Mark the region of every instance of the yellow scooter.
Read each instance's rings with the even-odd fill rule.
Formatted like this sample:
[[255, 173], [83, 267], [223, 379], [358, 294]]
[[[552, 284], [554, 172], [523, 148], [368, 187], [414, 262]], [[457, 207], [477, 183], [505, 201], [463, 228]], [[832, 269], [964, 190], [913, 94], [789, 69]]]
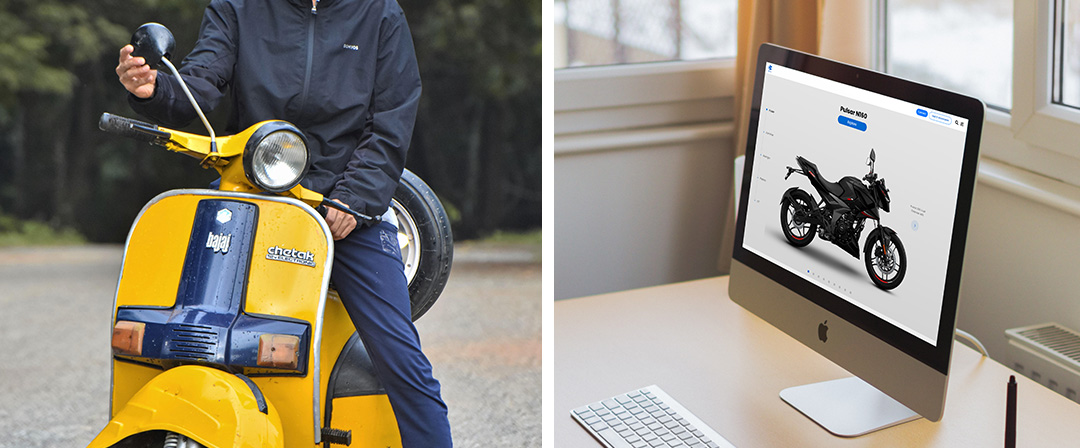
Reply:
[[[309, 163], [305, 137], [295, 126], [283, 121], [263, 121], [233, 136], [217, 137], [192, 99], [211, 136], [206, 138], [104, 113], [99, 128], [199, 159], [202, 167], [215, 169], [221, 176], [219, 190], [196, 189], [167, 191], [150, 201], [139, 214], [129, 233], [115, 299], [112, 327], [112, 386], [109, 422], [88, 447], [328, 447], [334, 444], [363, 447], [401, 447], [394, 412], [374, 373], [369, 356], [341, 302], [329, 285], [334, 246], [329, 229], [317, 207], [336, 207], [366, 221], [380, 219], [353, 212], [299, 185]], [[445, 286], [452, 259], [452, 238], [446, 213], [428, 185], [406, 170], [391, 205], [410, 290], [414, 321], [430, 308]], [[176, 70], [168, 60], [173, 36], [162, 25], [146, 24], [133, 35], [136, 52], [154, 66]]]

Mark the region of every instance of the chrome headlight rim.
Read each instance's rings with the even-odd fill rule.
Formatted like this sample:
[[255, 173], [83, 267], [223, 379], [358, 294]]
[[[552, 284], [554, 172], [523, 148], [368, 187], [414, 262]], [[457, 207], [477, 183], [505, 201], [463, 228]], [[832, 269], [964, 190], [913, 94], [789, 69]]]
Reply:
[[[305, 135], [296, 126], [284, 121], [271, 121], [259, 127], [246, 142], [242, 160], [245, 175], [249, 182], [258, 188], [271, 193], [280, 193], [293, 189], [308, 173], [311, 156], [309, 143]], [[271, 187], [264, 184], [254, 175], [253, 163], [256, 152], [259, 146], [265, 138], [278, 131], [286, 131], [298, 136], [304, 146], [304, 158], [303, 169], [297, 178], [283, 187]]]

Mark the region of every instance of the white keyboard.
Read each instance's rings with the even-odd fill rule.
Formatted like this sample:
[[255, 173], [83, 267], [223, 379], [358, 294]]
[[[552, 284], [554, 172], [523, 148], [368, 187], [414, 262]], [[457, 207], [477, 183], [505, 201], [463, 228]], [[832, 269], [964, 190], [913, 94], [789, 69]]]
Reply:
[[732, 444], [658, 387], [654, 385], [622, 394], [572, 410], [571, 416], [595, 438], [609, 448], [735, 448]]

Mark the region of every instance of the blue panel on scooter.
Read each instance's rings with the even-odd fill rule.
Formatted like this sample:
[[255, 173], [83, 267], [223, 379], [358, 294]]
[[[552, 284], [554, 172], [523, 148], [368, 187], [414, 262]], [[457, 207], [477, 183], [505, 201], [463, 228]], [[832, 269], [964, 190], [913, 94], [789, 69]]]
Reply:
[[[191, 362], [234, 367], [250, 374], [306, 374], [311, 329], [309, 323], [280, 317], [247, 315], [242, 312], [254, 238], [258, 219], [258, 207], [254, 204], [235, 200], [205, 199], [198, 203], [175, 304], [170, 308], [121, 307], [117, 312], [117, 320], [146, 323], [141, 356], [117, 355], [122, 358], [167, 368]], [[297, 369], [270, 368], [258, 366], [259, 337], [264, 334], [294, 335], [300, 339]]]
[[[305, 374], [308, 363], [307, 358], [310, 336], [310, 325], [306, 322], [275, 317], [266, 317], [242, 314], [231, 329], [229, 345], [228, 364], [234, 367], [246, 367], [258, 370], [247, 371], [249, 376], [256, 376], [266, 374]], [[273, 334], [297, 336], [301, 342], [298, 352], [298, 366], [296, 370], [278, 369], [272, 369], [258, 366], [259, 351], [259, 338], [265, 334]]]
[[258, 217], [258, 207], [252, 203], [219, 199], [207, 199], [199, 202], [196, 212], [177, 295], [177, 308], [183, 314], [180, 319], [173, 318], [173, 322], [220, 327], [228, 327], [236, 317], [243, 301], [254, 236]]

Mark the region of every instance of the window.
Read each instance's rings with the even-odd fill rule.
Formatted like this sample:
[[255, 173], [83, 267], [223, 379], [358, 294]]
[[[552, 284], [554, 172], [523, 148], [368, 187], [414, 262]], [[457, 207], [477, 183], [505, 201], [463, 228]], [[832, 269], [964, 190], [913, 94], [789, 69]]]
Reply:
[[1055, 103], [1080, 108], [1080, 45], [1077, 41], [1080, 36], [1080, 1], [1063, 1], [1057, 2], [1055, 9], [1053, 59], [1054, 64], [1053, 99]]
[[663, 61], [734, 57], [736, 41], [737, 0], [556, 0], [554, 12], [555, 26], [555, 68]]
[[1006, 111], [1012, 108], [1013, 32], [1013, 0], [887, 0], [885, 10], [885, 71], [900, 76], [970, 95], [983, 100], [988, 106]]

